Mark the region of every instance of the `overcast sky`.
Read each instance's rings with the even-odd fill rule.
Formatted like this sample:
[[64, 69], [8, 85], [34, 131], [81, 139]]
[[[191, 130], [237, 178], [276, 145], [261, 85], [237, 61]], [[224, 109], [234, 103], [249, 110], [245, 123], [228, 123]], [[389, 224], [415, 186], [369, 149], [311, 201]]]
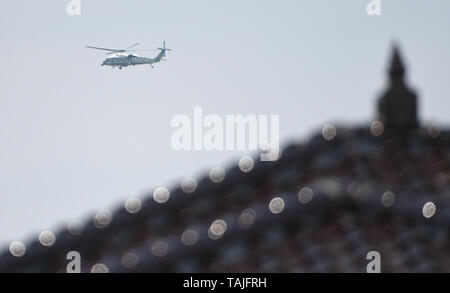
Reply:
[[[385, 73], [392, 40], [398, 40], [408, 66], [408, 79], [420, 96], [420, 113], [422, 120], [448, 124], [450, 104], [450, 1], [382, 1], [382, 15], [369, 17], [366, 13], [367, 0], [328, 1], [196, 0], [133, 1], [81, 0], [81, 16], [67, 16], [66, 1], [46, 0], [35, 1], [11, 0], [2, 2], [0, 13], [1, 90], [0, 105], [0, 246], [15, 240], [27, 241], [45, 229], [55, 230], [67, 220], [82, 219], [101, 208], [113, 208], [131, 196], [141, 196], [145, 191], [161, 185], [172, 186], [185, 176], [199, 176], [215, 165], [226, 167], [248, 152], [217, 151], [209, 152], [174, 151], [170, 144], [172, 117], [177, 114], [193, 115], [193, 106], [202, 106], [204, 114], [256, 114], [278, 114], [280, 118], [280, 134], [282, 143], [294, 138], [305, 140], [326, 123], [364, 123], [374, 118], [374, 104], [385, 83]], [[100, 66], [105, 57], [104, 52], [84, 48], [85, 45], [120, 48], [139, 42], [142, 49], [159, 47], [164, 39], [172, 50], [163, 63], [120, 70]], [[151, 57], [157, 52], [146, 52]]]

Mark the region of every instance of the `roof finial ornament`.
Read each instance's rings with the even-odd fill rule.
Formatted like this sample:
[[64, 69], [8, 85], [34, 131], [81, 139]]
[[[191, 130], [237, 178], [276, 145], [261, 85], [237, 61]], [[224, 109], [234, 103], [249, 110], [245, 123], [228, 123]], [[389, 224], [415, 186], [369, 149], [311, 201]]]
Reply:
[[399, 48], [398, 48], [397, 44], [393, 43], [392, 53], [392, 57], [390, 66], [389, 71], [389, 75], [392, 82], [394, 81], [403, 82], [403, 78], [405, 70], [400, 54]]
[[381, 121], [386, 129], [393, 129], [404, 130], [418, 128], [417, 107], [417, 98], [415, 93], [406, 86], [404, 79], [405, 68], [403, 64], [398, 46], [394, 43], [392, 50], [392, 57], [390, 66], [388, 71], [390, 82], [389, 86], [385, 93], [381, 96], [378, 102], [378, 114]]

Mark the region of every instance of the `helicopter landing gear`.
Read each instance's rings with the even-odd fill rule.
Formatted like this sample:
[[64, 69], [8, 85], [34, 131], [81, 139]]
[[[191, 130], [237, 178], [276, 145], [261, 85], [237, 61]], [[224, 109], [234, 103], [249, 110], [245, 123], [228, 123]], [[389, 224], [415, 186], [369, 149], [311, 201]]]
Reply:
[[122, 68], [120, 65], [119, 67], [120, 71]]
[[148, 64], [152, 67], [150, 68], [154, 68], [152, 64]]

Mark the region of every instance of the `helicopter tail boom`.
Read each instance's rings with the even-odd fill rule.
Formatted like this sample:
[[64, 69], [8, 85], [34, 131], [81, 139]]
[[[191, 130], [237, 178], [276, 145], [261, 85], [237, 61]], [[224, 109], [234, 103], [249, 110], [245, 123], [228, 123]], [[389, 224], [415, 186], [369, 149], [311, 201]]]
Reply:
[[160, 53], [153, 59], [157, 62], [162, 61], [160, 60], [165, 60], [162, 58], [166, 56], [166, 51], [171, 51], [171, 49], [167, 48], [166, 48], [165, 44], [165, 40], [163, 43], [163, 47], [161, 48], [162, 47], [156, 48], [160, 50]]

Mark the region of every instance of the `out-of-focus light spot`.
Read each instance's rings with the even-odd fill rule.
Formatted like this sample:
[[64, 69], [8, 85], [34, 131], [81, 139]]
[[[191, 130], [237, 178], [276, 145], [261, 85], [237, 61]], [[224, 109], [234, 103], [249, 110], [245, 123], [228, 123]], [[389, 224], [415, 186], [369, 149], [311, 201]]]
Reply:
[[246, 229], [248, 228], [253, 224], [256, 219], [256, 212], [252, 209], [251, 208], [244, 210], [240, 215], [238, 220], [238, 224], [241, 228]]
[[159, 187], [157, 188], [156, 188], [153, 194], [153, 197], [156, 202], [161, 204], [166, 202], [169, 200], [170, 194], [169, 190], [165, 187]]
[[124, 267], [129, 268], [131, 269], [136, 267], [139, 262], [139, 259], [136, 253], [130, 252], [126, 252], [128, 253], [123, 254], [121, 258], [121, 262]]
[[133, 214], [137, 213], [141, 210], [142, 204], [141, 200], [139, 198], [135, 197], [131, 197], [125, 201], [125, 205], [124, 206], [127, 212], [131, 214]]
[[261, 142], [258, 147], [258, 148], [260, 152], [260, 157], [261, 161], [274, 161], [278, 160], [282, 157], [283, 153], [283, 151], [279, 146], [278, 144]]
[[223, 236], [227, 229], [227, 225], [225, 221], [222, 219], [218, 219], [214, 221], [213, 222], [209, 228], [208, 232], [208, 236], [212, 239], [218, 239]]
[[280, 213], [284, 210], [285, 204], [284, 200], [280, 197], [276, 197], [272, 199], [269, 204], [269, 209], [272, 213], [276, 214]]
[[336, 135], [336, 128], [331, 124], [327, 124], [323, 127], [322, 131], [322, 135], [325, 140], [332, 140]]
[[313, 198], [314, 194], [312, 189], [308, 187], [303, 187], [298, 193], [298, 198], [301, 203], [305, 204], [310, 202]]
[[423, 216], [427, 218], [431, 218], [435, 213], [436, 211], [436, 207], [434, 203], [432, 202], [428, 202], [426, 203], [425, 203], [422, 210]]
[[50, 231], [46, 230], [47, 231], [42, 231], [39, 236], [39, 242], [44, 246], [52, 246], [55, 242], [56, 238], [54, 234]]
[[370, 193], [371, 194], [372, 193], [374, 189], [373, 184], [369, 181], [365, 181], [361, 182], [352, 182], [347, 186], [347, 190], [346, 191], [349, 197], [355, 200], [359, 201], [363, 201], [367, 199]]
[[94, 220], [94, 225], [98, 228], [104, 228], [108, 226], [111, 223], [113, 215], [107, 210], [106, 209], [102, 209], [95, 215]]
[[438, 126], [440, 125], [432, 124], [428, 127], [428, 132], [429, 136], [433, 137], [431, 138], [436, 138], [440, 135], [441, 131], [440, 127]]
[[101, 263], [96, 263], [98, 264], [93, 265], [91, 269], [91, 273], [109, 273], [109, 269], [106, 265]]
[[25, 244], [19, 241], [14, 241], [10, 244], [9, 249], [11, 254], [16, 257], [21, 257], [25, 254], [26, 250], [26, 248]]
[[67, 226], [67, 230], [71, 235], [76, 236], [81, 235], [84, 229], [83, 224], [79, 221], [70, 221]]
[[251, 171], [253, 168], [254, 167], [254, 163], [253, 159], [249, 156], [245, 156], [241, 158], [239, 162], [239, 167], [241, 171], [246, 173]]
[[194, 230], [190, 229], [186, 229], [181, 236], [181, 240], [184, 245], [189, 246], [193, 245], [197, 242], [198, 238], [198, 233]]
[[223, 181], [225, 177], [225, 172], [223, 168], [219, 167], [215, 167], [213, 168], [212, 168], [209, 174], [210, 180], [215, 183], [219, 183]]
[[395, 201], [395, 195], [394, 193], [390, 191], [385, 191], [387, 192], [384, 192], [381, 198], [381, 204], [385, 207], [389, 207], [393, 205]]
[[155, 241], [152, 246], [151, 249], [152, 254], [157, 257], [162, 257], [166, 255], [168, 251], [168, 244], [164, 241], [158, 240], [160, 241]]
[[197, 182], [194, 178], [190, 177], [188, 177], [183, 180], [181, 184], [181, 188], [184, 193], [189, 194], [194, 193], [197, 188]]
[[371, 123], [370, 130], [370, 131], [373, 136], [377, 136], [377, 137], [381, 135], [384, 131], [384, 124], [379, 121], [374, 121]]

